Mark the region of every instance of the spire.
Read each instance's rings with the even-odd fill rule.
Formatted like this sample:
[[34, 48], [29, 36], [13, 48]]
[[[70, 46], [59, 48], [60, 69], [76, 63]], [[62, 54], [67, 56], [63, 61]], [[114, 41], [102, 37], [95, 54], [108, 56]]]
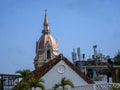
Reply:
[[44, 23], [44, 28], [42, 32], [44, 34], [49, 34], [50, 32], [49, 27], [47, 14], [47, 10], [45, 10], [45, 14]]
[[45, 15], [44, 22], [44, 26], [48, 26], [48, 21], [47, 14], [47, 10], [45, 10]]

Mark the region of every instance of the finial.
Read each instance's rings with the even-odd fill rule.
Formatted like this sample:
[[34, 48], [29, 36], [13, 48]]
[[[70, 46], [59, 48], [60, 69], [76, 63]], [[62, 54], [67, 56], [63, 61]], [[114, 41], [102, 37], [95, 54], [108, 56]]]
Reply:
[[48, 22], [47, 13], [47, 9], [45, 9], [45, 13], [44, 24], [46, 26], [48, 26]]
[[47, 9], [45, 9], [45, 15], [47, 15]]
[[44, 22], [43, 26], [44, 24], [44, 30], [41, 32], [44, 34], [49, 34], [50, 32], [49, 27], [47, 14], [47, 10], [45, 8], [45, 13]]

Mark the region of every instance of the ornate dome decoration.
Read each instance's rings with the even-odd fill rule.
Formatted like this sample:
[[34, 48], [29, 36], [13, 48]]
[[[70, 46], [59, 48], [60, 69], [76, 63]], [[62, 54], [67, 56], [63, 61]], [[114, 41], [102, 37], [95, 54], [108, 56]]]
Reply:
[[50, 33], [49, 25], [48, 22], [48, 18], [46, 12], [45, 10], [45, 12], [44, 25], [43, 23], [44, 27], [42, 31], [42, 35], [38, 41], [36, 43], [36, 55], [34, 60], [34, 64], [35, 68], [39, 67], [44, 64], [44, 63], [49, 61], [50, 60], [54, 58], [58, 55], [58, 49], [57, 44], [55, 40]]

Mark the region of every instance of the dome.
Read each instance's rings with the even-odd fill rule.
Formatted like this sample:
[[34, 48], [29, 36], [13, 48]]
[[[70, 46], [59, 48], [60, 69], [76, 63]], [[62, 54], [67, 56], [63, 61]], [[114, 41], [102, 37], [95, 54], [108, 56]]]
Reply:
[[42, 31], [42, 35], [38, 41], [36, 43], [36, 55], [34, 59], [34, 64], [35, 68], [42, 66], [43, 64], [54, 58], [58, 55], [58, 49], [57, 44], [55, 40], [50, 33], [48, 21], [47, 15], [45, 12], [44, 25], [43, 23], [44, 27]]
[[42, 54], [44, 52], [46, 45], [49, 45], [53, 51], [54, 54], [57, 55], [58, 55], [58, 47], [56, 42], [54, 38], [49, 34], [45, 35], [42, 35], [38, 42], [38, 47], [37, 47], [39, 50], [39, 54]]

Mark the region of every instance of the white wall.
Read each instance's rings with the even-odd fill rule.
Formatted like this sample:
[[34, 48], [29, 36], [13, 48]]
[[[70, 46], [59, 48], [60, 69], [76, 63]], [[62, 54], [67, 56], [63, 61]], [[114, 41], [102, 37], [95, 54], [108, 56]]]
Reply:
[[[60, 62], [53, 67], [50, 71], [45, 74], [42, 78], [45, 82], [44, 84], [46, 89], [49, 89], [53, 88], [54, 84], [60, 82], [60, 81], [62, 77], [66, 77], [66, 79], [70, 79], [74, 84], [76, 86], [82, 85], [86, 85], [88, 83], [85, 81], [74, 71], [63, 61], [61, 60]], [[39, 90], [38, 88], [37, 90]], [[61, 66], [63, 67], [60, 67]]]

